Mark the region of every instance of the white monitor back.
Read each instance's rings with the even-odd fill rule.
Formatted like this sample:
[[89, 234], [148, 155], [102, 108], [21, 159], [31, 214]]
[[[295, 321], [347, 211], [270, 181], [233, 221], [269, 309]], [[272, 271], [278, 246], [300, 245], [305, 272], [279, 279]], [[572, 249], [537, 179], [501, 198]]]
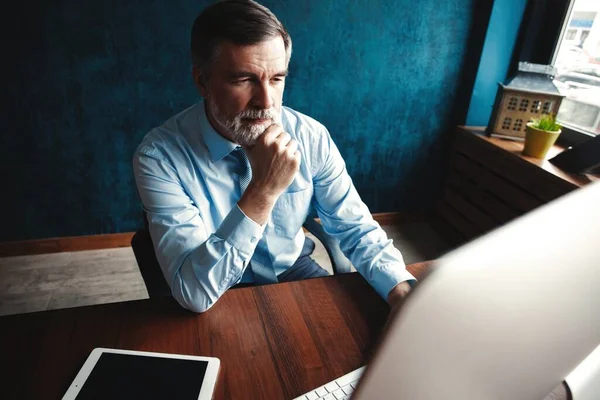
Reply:
[[355, 394], [354, 399], [452, 399], [497, 400], [542, 399], [564, 380], [567, 375], [600, 344], [600, 183], [595, 183], [561, 198], [515, 221], [444, 256], [433, 273], [409, 296], [398, 317], [393, 321]]

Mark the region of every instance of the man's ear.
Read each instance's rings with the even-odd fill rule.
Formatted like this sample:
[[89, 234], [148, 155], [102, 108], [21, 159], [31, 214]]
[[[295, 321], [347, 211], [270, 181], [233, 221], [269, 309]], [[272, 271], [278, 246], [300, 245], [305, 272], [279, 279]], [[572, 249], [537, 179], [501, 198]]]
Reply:
[[192, 74], [194, 82], [199, 92], [202, 97], [206, 98], [207, 96], [208, 91], [206, 85], [206, 80], [201, 68], [198, 66], [193, 66], [192, 70]]

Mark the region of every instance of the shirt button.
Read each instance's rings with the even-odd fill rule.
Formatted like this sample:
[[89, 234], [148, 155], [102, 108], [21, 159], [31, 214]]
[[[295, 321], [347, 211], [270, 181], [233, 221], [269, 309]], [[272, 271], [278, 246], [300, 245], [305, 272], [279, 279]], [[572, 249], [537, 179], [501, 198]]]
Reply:
[[252, 237], [250, 241], [253, 245], [256, 241], [256, 238], [254, 237]]

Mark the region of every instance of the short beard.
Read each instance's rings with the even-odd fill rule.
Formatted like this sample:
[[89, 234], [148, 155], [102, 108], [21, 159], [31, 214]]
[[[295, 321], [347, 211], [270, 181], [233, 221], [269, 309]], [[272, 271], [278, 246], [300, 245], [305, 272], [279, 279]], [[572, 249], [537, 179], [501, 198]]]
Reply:
[[[281, 114], [273, 107], [269, 109], [248, 109], [244, 110], [234, 117], [230, 117], [221, 111], [211, 95], [206, 97], [207, 107], [215, 120], [221, 127], [225, 129], [226, 133], [231, 141], [238, 144], [243, 147], [253, 147], [256, 143], [258, 139], [265, 131], [268, 127], [275, 123], [281, 124]], [[243, 121], [246, 119], [269, 119], [264, 123], [259, 125], [250, 123]]]

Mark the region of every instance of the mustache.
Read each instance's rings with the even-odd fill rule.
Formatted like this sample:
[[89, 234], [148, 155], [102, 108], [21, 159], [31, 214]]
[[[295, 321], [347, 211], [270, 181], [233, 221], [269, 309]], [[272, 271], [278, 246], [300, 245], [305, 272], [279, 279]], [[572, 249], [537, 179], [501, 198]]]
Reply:
[[241, 112], [238, 116], [238, 118], [243, 119], [269, 119], [274, 120], [278, 117], [278, 113], [272, 109], [248, 109]]

